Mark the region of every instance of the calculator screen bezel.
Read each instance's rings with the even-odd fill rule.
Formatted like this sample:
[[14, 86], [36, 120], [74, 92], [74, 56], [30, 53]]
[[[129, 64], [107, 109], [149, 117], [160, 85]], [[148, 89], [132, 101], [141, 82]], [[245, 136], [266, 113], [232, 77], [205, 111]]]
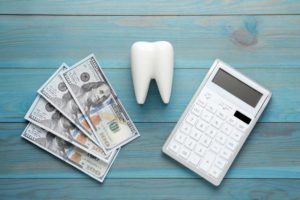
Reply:
[[[271, 92], [266, 89], [254, 81], [239, 72], [225, 63], [220, 61], [221, 60], [216, 60], [212, 67], [212, 71], [207, 81], [206, 86], [213, 90], [214, 91], [219, 94], [227, 100], [235, 105], [245, 113], [249, 114], [252, 118], [256, 116], [256, 115], [259, 111], [261, 107], [264, 103], [266, 99], [270, 96]], [[250, 87], [262, 94], [261, 98], [260, 99], [257, 103], [255, 107], [253, 107], [233, 94], [223, 88], [212, 81], [219, 69], [221, 69]]]
[[233, 95], [237, 97], [249, 105], [253, 107], [256, 107], [257, 103], [258, 103], [262, 96], [262, 93], [251, 87], [242, 81], [235, 77], [230, 74], [226, 71], [221, 68], [220, 67], [211, 81], [227, 91]]

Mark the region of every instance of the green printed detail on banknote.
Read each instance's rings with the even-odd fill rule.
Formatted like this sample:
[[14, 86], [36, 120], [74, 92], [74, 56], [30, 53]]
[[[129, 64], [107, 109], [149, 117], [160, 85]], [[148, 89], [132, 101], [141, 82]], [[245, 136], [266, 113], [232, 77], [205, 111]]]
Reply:
[[65, 83], [77, 104], [82, 112], [87, 118], [88, 122], [99, 141], [103, 144], [108, 151], [122, 146], [126, 144], [139, 136], [139, 132], [128, 115], [103, 72], [94, 55], [91, 55], [61, 73], [61, 75]]
[[119, 151], [115, 152], [113, 159], [108, 163], [104, 162], [97, 158], [76, 147], [62, 139], [51, 133], [33, 124], [29, 123], [23, 132], [22, 137], [55, 156], [90, 176], [99, 182], [103, 182], [111, 166]]
[[97, 145], [92, 141], [85, 135], [65, 117], [48, 102], [42, 97], [37, 96], [34, 102], [24, 118], [32, 123], [52, 133], [66, 141], [71, 143], [81, 149], [91, 154], [104, 161], [109, 162], [113, 156], [114, 152], [110, 152], [111, 154], [107, 157], [103, 149]]

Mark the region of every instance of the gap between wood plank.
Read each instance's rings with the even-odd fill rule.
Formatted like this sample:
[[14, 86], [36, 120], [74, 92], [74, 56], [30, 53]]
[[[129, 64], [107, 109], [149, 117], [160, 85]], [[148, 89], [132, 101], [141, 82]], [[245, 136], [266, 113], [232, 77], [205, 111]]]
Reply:
[[171, 16], [178, 17], [183, 17], [188, 16], [186, 17], [193, 16], [296, 16], [300, 15], [300, 14], [296, 13], [282, 14], [246, 14], [248, 13], [242, 14], [143, 14], [119, 14], [121, 15], [113, 14], [44, 14], [40, 13], [36, 14], [27, 14], [7, 13], [1, 13], [0, 16], [115, 16], [122, 17], [120, 16], [128, 17], [133, 16], [131, 17], [142, 16], [148, 16], [146, 17], [152, 16], [173, 17]]

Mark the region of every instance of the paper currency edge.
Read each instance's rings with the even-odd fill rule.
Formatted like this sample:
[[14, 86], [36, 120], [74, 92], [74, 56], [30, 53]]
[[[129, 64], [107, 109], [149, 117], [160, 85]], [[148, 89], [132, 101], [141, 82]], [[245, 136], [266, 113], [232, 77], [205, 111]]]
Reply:
[[[103, 182], [111, 168], [120, 150], [120, 149], [117, 150], [113, 158], [110, 162], [111, 163], [107, 163], [108, 165], [107, 169], [103, 175], [100, 179], [95, 176], [91, 174], [87, 173], [81, 169], [77, 166], [66, 160], [65, 160], [59, 156], [53, 153], [46, 148], [39, 144], [28, 139], [24, 136], [25, 132], [29, 126], [29, 123], [24, 130], [21, 135], [22, 138], [37, 146], [42, 149], [51, 154], [57, 158], [58, 158], [62, 161], [63, 161], [76, 168], [80, 171], [96, 180], [100, 182], [100, 183], [104, 183]], [[48, 130], [43, 129], [46, 131]]]
[[[128, 117], [129, 120], [133, 125], [136, 130], [136, 132], [133, 136], [119, 144], [110, 148], [108, 148], [102, 143], [105, 148], [108, 152], [119, 148], [137, 138], [141, 135], [140, 134], [138, 130], [128, 114], [125, 108], [121, 102], [111, 84], [107, 78], [104, 72], [102, 71], [103, 77], [104, 75], [105, 80], [109, 85], [113, 92], [115, 97], [116, 97], [116, 102], [117, 100], [122, 108], [122, 109]], [[87, 60], [91, 58], [94, 58], [100, 68], [100, 72], [102, 69], [102, 68], [97, 59], [95, 55], [92, 53], [78, 62], [74, 64], [64, 71], [60, 73], [60, 75], [66, 84], [71, 94], [82, 112], [87, 118], [86, 120], [90, 123], [89, 124], [91, 123], [86, 114], [82, 108], [74, 94], [69, 85], [69, 84], [66, 83], [67, 82], [65, 77], [64, 74], [65, 74], [69, 71], [71, 71], [74, 67], [79, 65]], [[91, 126], [91, 127], [94, 133], [95, 131], [92, 125]], [[95, 132], [95, 134], [97, 138], [97, 134]], [[101, 139], [99, 138], [98, 138], [99, 140]]]
[[[75, 95], [71, 89], [68, 83], [67, 82], [66, 77], [65, 79], [64, 74], [70, 70], [71, 68], [72, 70], [72, 66], [74, 66], [77, 64], [73, 65], [66, 70], [60, 73], [60, 75], [64, 82], [73, 98], [81, 111], [86, 119], [92, 130], [96, 138], [100, 144], [100, 145], [103, 149], [106, 154], [108, 154], [110, 152], [105, 146], [101, 140], [101, 138], [99, 138], [91, 123], [91, 122], [86, 115], [86, 112], [85, 114], [84, 110], [80, 104], [80, 103], [77, 99]], [[79, 61], [78, 63], [80, 63]]]
[[[96, 157], [105, 162], [107, 162], [111, 160], [112, 159], [108, 159], [108, 160], [96, 154], [86, 150], [87, 149], [83, 149], [82, 146], [78, 145], [77, 143], [62, 135], [57, 133], [49, 128], [43, 125], [36, 122], [29, 117], [29, 116], [31, 112], [34, 108], [40, 98], [44, 98], [38, 95], [37, 94], [36, 98], [32, 104], [30, 108], [27, 112], [24, 118], [31, 123], [49, 132], [66, 141], [70, 143], [80, 149]], [[115, 152], [111, 152], [112, 154]]]
[[[131, 137], [126, 140], [125, 140], [121, 143], [110, 148], [108, 148], [109, 151], [115, 149], [119, 148], [127, 144], [140, 136], [140, 134], [134, 123], [131, 118], [128, 114], [126, 110], [118, 96], [109, 80], [106, 76], [103, 70], [103, 69], [97, 59], [95, 55], [92, 53], [85, 58], [81, 60], [82, 62], [87, 60], [91, 58], [94, 58], [95, 61], [99, 67], [99, 69], [105, 80], [108, 84], [112, 90], [113, 93], [116, 99], [115, 100], [119, 103], [121, 107], [123, 112], [128, 116], [128, 120], [131, 122], [134, 127], [136, 131], [136, 133]], [[73, 64], [70, 68], [65, 71], [63, 72], [65, 72], [72, 68]]]
[[69, 68], [69, 66], [64, 63], [52, 74], [52, 76], [38, 89], [37, 93], [45, 99], [56, 109], [65, 117], [70, 121], [71, 121], [73, 125], [74, 125], [88, 137], [95, 143], [101, 147], [103, 148], [99, 142], [97, 141], [88, 134], [83, 128], [79, 126], [75, 123], [74, 123], [73, 119], [72, 119], [68, 116], [57, 106], [51, 103], [49, 98], [45, 95], [42, 92], [42, 91], [49, 83], [52, 79], [58, 75], [59, 75], [59, 71], [64, 67]]

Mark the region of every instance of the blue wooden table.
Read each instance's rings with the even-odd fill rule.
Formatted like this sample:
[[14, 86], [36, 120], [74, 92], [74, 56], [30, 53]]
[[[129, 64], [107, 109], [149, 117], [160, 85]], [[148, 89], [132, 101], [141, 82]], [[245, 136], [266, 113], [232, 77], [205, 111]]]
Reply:
[[[29, 0], [25, 1], [9, 0], [0, 0], [0, 159], [0, 199], [185, 199], [300, 199], [300, 1], [294, 0], [285, 1], [265, 0], [255, 1], [167, 0], [111, 0], [73, 1]], [[31, 144], [21, 139], [20, 135], [26, 124], [23, 117], [34, 99], [37, 90], [63, 61], [71, 65], [91, 53], [95, 53], [124, 105], [140, 131], [141, 137], [123, 148], [104, 183], [100, 184]], [[196, 175], [161, 153], [161, 147], [215, 58], [222, 59], [273, 91], [273, 98], [220, 187], [214, 187]], [[174, 45], [176, 61], [172, 98], [169, 105], [164, 105], [161, 101], [155, 83], [151, 84], [146, 104], [142, 106], [136, 104], [131, 80], [129, 52], [132, 43], [140, 40], [152, 41], [161, 40], [168, 40]]]

